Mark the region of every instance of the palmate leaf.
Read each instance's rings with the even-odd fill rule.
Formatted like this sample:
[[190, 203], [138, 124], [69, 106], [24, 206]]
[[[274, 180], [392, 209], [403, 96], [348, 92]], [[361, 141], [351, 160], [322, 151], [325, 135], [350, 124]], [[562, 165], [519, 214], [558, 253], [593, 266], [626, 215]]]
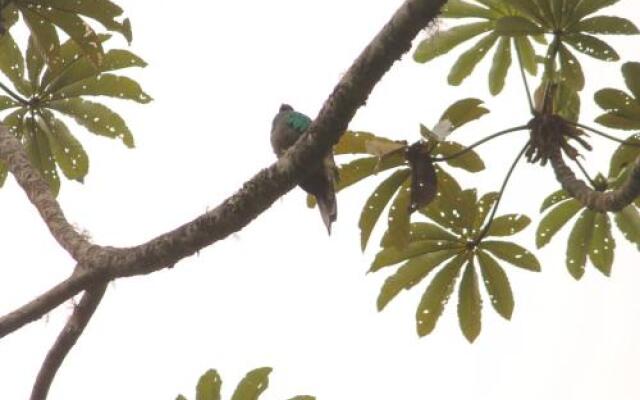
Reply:
[[627, 240], [635, 245], [640, 252], [640, 214], [634, 205], [629, 205], [619, 212], [615, 214], [615, 220], [616, 224]]
[[196, 389], [196, 400], [220, 400], [220, 393], [222, 381], [217, 371], [213, 370], [209, 370], [204, 374], [202, 375], [197, 384]]
[[507, 36], [534, 36], [544, 33], [545, 30], [529, 19], [521, 16], [505, 16], [496, 21], [495, 31], [498, 35]]
[[18, 103], [13, 99], [7, 96], [0, 96], [0, 111], [2, 111], [18, 107], [20, 104]]
[[604, 61], [618, 61], [620, 58], [617, 52], [610, 45], [594, 36], [580, 33], [572, 33], [563, 36], [563, 41], [578, 51], [595, 58]]
[[570, 198], [567, 192], [563, 189], [559, 189], [550, 195], [546, 197], [541, 206], [540, 211], [542, 213], [550, 207], [566, 199]]
[[578, 281], [584, 274], [587, 259], [593, 234], [596, 212], [585, 208], [580, 215], [570, 234], [567, 248], [566, 259], [566, 266], [571, 275]]
[[594, 222], [593, 235], [590, 243], [589, 252], [589, 258], [595, 267], [606, 276], [610, 276], [612, 266], [614, 258], [615, 242], [611, 232], [611, 226], [609, 216], [605, 213], [597, 213]]
[[110, 74], [101, 74], [96, 77], [79, 81], [51, 94], [50, 100], [58, 100], [75, 97], [86, 96], [105, 96], [135, 101], [142, 104], [147, 104], [152, 100], [150, 96], [144, 92], [137, 82], [127, 77], [118, 76]]
[[80, 143], [71, 133], [67, 126], [50, 112], [44, 109], [42, 118], [39, 122], [40, 127], [46, 135], [50, 145], [51, 150], [57, 164], [67, 178], [82, 182], [88, 172], [89, 164], [88, 156]]
[[487, 252], [479, 250], [476, 255], [486, 289], [488, 293], [493, 307], [499, 315], [508, 320], [511, 318], [514, 307], [514, 302], [512, 290], [506, 274], [495, 259]]
[[448, 120], [451, 124], [451, 131], [455, 130], [468, 123], [478, 119], [490, 112], [486, 107], [483, 107], [483, 101], [476, 98], [466, 98], [457, 101], [450, 105], [441, 116], [440, 121]]
[[[485, 164], [478, 154], [474, 151], [470, 150], [459, 156], [444, 161], [450, 166], [463, 169], [469, 172], [479, 172], [485, 169]], [[434, 148], [431, 154], [447, 157], [461, 152], [466, 149], [466, 146], [456, 142], [450, 141], [439, 141]]]
[[426, 239], [411, 242], [402, 248], [391, 246], [383, 248], [376, 256], [370, 268], [370, 272], [375, 272], [385, 267], [393, 265], [414, 257], [433, 252], [444, 250], [457, 249], [461, 252], [464, 248], [464, 243], [457, 241], [450, 241]]
[[[550, 210], [540, 222], [536, 234], [536, 244], [539, 249], [549, 243], [555, 234], [572, 218], [584, 207], [576, 200], [572, 198], [561, 202], [554, 208]], [[559, 194], [557, 198], [562, 198]]]
[[521, 214], [507, 214], [494, 219], [487, 233], [487, 236], [510, 236], [518, 233], [525, 229], [531, 222], [531, 220], [528, 216]]
[[484, 8], [468, 2], [460, 0], [448, 0], [442, 10], [441, 17], [446, 18], [481, 18], [492, 19], [496, 17], [496, 12], [490, 9]]
[[496, 241], [485, 241], [480, 244], [481, 248], [488, 251], [497, 257], [506, 261], [515, 266], [532, 271], [539, 272], [540, 270], [540, 265], [536, 257], [530, 252], [524, 248], [512, 242]]
[[46, 133], [33, 116], [27, 115], [23, 128], [23, 143], [32, 165], [40, 172], [42, 176], [49, 186], [54, 195], [58, 194], [60, 186], [60, 182], [57, 170], [54, 156], [51, 150], [51, 145]]
[[45, 61], [41, 53], [38, 49], [33, 34], [29, 38], [26, 54], [26, 60], [27, 72], [30, 85], [30, 94], [35, 93], [40, 87], [41, 79], [40, 81], [41, 75], [45, 65]]
[[504, 87], [507, 74], [512, 62], [511, 51], [511, 39], [504, 37], [499, 39], [499, 43], [495, 51], [492, 66], [489, 75], [489, 85], [490, 93], [495, 96], [501, 92]]
[[391, 246], [399, 248], [403, 248], [409, 243], [410, 209], [412, 200], [411, 197], [411, 180], [406, 180], [400, 188], [393, 201], [389, 210], [388, 223], [388, 233]]
[[458, 86], [472, 73], [478, 63], [482, 60], [489, 50], [496, 42], [499, 36], [494, 33], [490, 33], [479, 41], [472, 47], [461, 55], [453, 66], [448, 76], [448, 83], [451, 85]]
[[0, 71], [11, 81], [14, 86], [20, 93], [25, 94], [26, 90], [26, 83], [24, 79], [25, 68], [24, 67], [24, 59], [22, 54], [16, 43], [10, 33], [6, 33], [0, 36], [0, 54], [2, 55], [0, 58]]
[[478, 22], [465, 25], [457, 26], [445, 31], [437, 33], [422, 41], [418, 46], [413, 56], [415, 61], [421, 63], [425, 63], [439, 56], [447, 53], [460, 44], [492, 29], [494, 23], [488, 22]]
[[596, 17], [587, 18], [580, 21], [572, 27], [569, 31], [582, 32], [593, 34], [600, 34], [613, 35], [617, 34], [626, 35], [631, 35], [640, 33], [634, 23], [628, 20], [629, 19], [613, 16], [594, 16]]

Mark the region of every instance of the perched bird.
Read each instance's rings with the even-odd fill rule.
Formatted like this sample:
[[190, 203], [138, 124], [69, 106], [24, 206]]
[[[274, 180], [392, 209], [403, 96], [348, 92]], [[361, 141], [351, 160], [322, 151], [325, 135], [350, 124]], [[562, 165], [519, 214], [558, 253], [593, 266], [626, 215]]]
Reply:
[[[318, 168], [310, 172], [307, 176], [299, 185], [303, 190], [315, 197], [324, 223], [329, 233], [331, 233], [331, 224], [337, 219], [337, 205], [334, 185], [337, 179], [337, 169], [331, 152], [323, 160]], [[282, 104], [272, 123], [271, 138], [271, 143], [276, 156], [281, 157], [289, 147], [293, 145], [303, 134], [313, 121], [304, 114], [295, 111], [290, 105]]]

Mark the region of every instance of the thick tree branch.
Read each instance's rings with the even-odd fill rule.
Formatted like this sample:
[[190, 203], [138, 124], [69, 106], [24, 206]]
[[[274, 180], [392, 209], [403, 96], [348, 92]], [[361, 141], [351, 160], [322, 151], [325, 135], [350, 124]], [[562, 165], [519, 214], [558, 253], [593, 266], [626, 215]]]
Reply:
[[35, 381], [30, 398], [32, 400], [45, 400], [55, 376], [65, 358], [75, 344], [89, 322], [100, 303], [104, 295], [107, 288], [107, 284], [100, 284], [99, 286], [88, 290], [85, 292], [79, 304], [75, 306], [73, 314], [67, 322], [47, 355]]
[[630, 171], [626, 181], [622, 186], [613, 191], [601, 192], [592, 189], [584, 182], [576, 177], [572, 170], [565, 163], [560, 149], [557, 149], [550, 158], [551, 164], [553, 168], [557, 179], [561, 184], [564, 190], [586, 207], [599, 212], [614, 212], [619, 211], [633, 202], [640, 194], [640, 157], [638, 157], [630, 167]]
[[361, 54], [339, 82], [305, 135], [276, 163], [260, 172], [244, 184], [240, 190], [213, 210], [178, 228], [137, 247], [119, 249], [91, 245], [69, 225], [46, 185], [29, 163], [16, 140], [11, 141], [6, 129], [0, 129], [0, 158], [7, 163], [32, 202], [38, 209], [56, 238], [84, 268], [31, 303], [0, 319], [0, 337], [41, 316], [74, 295], [95, 285], [117, 278], [145, 274], [169, 267], [199, 250], [240, 230], [268, 208], [280, 197], [292, 189], [311, 167], [308, 160], [320, 160], [338, 140], [359, 107], [364, 104], [373, 88], [395, 61], [410, 49], [413, 38], [436, 17], [446, 0], [407, 0]]

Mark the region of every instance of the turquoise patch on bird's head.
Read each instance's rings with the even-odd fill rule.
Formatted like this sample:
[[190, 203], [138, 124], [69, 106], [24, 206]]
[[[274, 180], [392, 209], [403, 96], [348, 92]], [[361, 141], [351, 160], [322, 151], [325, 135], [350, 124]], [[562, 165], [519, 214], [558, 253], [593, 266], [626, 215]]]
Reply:
[[292, 128], [302, 134], [310, 125], [312, 121], [309, 117], [301, 113], [293, 111], [295, 112], [291, 112], [287, 120], [287, 124]]

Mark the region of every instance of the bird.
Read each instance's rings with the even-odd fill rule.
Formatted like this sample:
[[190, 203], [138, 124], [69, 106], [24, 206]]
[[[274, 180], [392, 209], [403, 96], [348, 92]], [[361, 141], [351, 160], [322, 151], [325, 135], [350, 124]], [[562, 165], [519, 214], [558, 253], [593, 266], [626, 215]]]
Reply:
[[[324, 224], [330, 236], [331, 233], [331, 224], [337, 220], [337, 204], [335, 192], [335, 184], [338, 178], [337, 169], [331, 151], [323, 159], [321, 164], [307, 175], [299, 184], [302, 189], [315, 197]], [[282, 104], [273, 120], [270, 139], [274, 153], [279, 158], [301, 137], [311, 124], [312, 120], [304, 114], [296, 111], [289, 104]]]

